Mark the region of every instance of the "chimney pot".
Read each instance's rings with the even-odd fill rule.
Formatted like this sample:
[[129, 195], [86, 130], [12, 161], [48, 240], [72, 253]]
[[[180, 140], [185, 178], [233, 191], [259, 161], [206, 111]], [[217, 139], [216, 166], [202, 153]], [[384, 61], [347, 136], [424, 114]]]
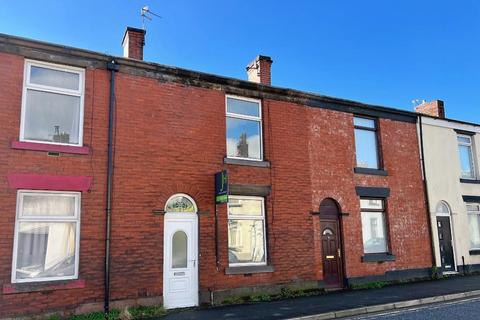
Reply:
[[145, 36], [146, 32], [145, 30], [131, 27], [127, 27], [122, 41], [122, 46], [124, 51], [123, 56], [127, 58], [135, 59], [139, 60], [143, 60], [143, 49], [145, 42]]
[[249, 64], [248, 64], [246, 68], [249, 81], [259, 83], [266, 85], [271, 85], [271, 65], [273, 62], [270, 57], [266, 56], [259, 55]]
[[435, 100], [428, 102], [427, 103], [424, 99], [422, 103], [423, 104], [418, 105], [415, 109], [416, 112], [439, 118], [445, 118], [445, 114], [444, 103], [442, 100]]

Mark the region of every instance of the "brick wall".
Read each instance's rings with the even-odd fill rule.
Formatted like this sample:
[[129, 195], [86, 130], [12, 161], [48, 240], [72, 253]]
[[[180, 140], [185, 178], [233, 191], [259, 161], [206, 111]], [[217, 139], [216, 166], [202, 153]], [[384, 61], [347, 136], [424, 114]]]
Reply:
[[[163, 242], [163, 216], [151, 213], [155, 209], [163, 209], [168, 198], [179, 191], [193, 197], [199, 208], [199, 272], [200, 290], [205, 292], [257, 285], [279, 284], [300, 281], [322, 280], [318, 217], [310, 215], [310, 211], [317, 211], [322, 199], [330, 197], [338, 201], [343, 212], [351, 213], [343, 218], [346, 277], [383, 274], [387, 270], [431, 267], [431, 260], [415, 124], [380, 119], [380, 135], [387, 177], [364, 176], [352, 173], [355, 162], [352, 114], [270, 100], [262, 100], [264, 151], [265, 159], [271, 163], [271, 168], [263, 168], [223, 164], [225, 153], [225, 94], [222, 90], [183, 85], [119, 72], [117, 76], [114, 195], [113, 199], [111, 253], [111, 292], [113, 301], [162, 296]], [[94, 176], [92, 191], [82, 194], [82, 217], [80, 251], [80, 279], [86, 280], [83, 288], [0, 295], [0, 317], [12, 314], [39, 313], [57, 309], [73, 310], [79, 305], [101, 303], [103, 299], [103, 273], [108, 96], [108, 71], [88, 69], [86, 75], [84, 142], [92, 151], [90, 155], [64, 155], [49, 158], [45, 152], [12, 150], [9, 143], [18, 139], [23, 71], [23, 57], [0, 53], [0, 107], [4, 124], [0, 128], [0, 208], [3, 220], [0, 229], [0, 285], [10, 284], [13, 235], [15, 219], [16, 191], [8, 188], [5, 176], [11, 172]], [[269, 262], [275, 267], [275, 272], [250, 275], [225, 275], [224, 269], [228, 264], [226, 205], [219, 206], [219, 270], [215, 265], [214, 192], [213, 175], [223, 169], [228, 169], [231, 183], [272, 185], [272, 192], [266, 199]], [[385, 186], [392, 190], [388, 203], [389, 234], [396, 262], [362, 263], [360, 258], [363, 253], [359, 201], [354, 188], [359, 185]]]
[[0, 294], [0, 318], [11, 314], [40, 313], [55, 309], [72, 309], [81, 304], [97, 302], [103, 300], [103, 275], [104, 255], [106, 156], [107, 140], [108, 81], [109, 77], [106, 71], [89, 69], [86, 72], [85, 108], [84, 121], [84, 144], [92, 149], [90, 155], [76, 155], [62, 154], [58, 157], [48, 156], [46, 152], [23, 150], [14, 150], [10, 148], [10, 142], [19, 140], [19, 133], [24, 63], [24, 57], [0, 53], [0, 106], [2, 118], [0, 129], [0, 211], [3, 219], [0, 225], [0, 290], [11, 282], [11, 273], [16, 203], [16, 191], [8, 187], [6, 177], [8, 173], [31, 173], [61, 175], [79, 175], [90, 176], [94, 178], [91, 191], [82, 193], [81, 216], [80, 266], [79, 271], [80, 279], [85, 280], [85, 288], [43, 291], [28, 293]]

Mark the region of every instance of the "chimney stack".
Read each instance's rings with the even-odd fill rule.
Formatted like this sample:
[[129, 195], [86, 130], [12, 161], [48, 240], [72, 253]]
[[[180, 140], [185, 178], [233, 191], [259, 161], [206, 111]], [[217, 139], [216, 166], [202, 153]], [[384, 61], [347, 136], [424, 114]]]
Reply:
[[127, 27], [123, 38], [122, 45], [124, 51], [123, 55], [124, 57], [139, 60], [143, 60], [143, 48], [145, 44], [145, 36], [146, 32], [145, 30], [131, 27]]
[[271, 85], [271, 65], [273, 61], [270, 57], [266, 56], [258, 55], [246, 68], [247, 72], [249, 81], [259, 83], [266, 85]]
[[416, 112], [436, 117], [441, 118], [445, 118], [444, 102], [441, 100], [435, 100], [428, 102], [424, 102], [416, 107], [415, 110]]

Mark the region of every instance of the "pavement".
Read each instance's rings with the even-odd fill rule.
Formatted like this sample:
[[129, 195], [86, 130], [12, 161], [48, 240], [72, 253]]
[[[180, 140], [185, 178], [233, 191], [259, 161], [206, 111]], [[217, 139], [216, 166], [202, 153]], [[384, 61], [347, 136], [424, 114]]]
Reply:
[[461, 320], [478, 320], [480, 317], [480, 311], [478, 307], [480, 302], [480, 297], [471, 299], [440, 303], [441, 304], [430, 305], [385, 312], [371, 315], [366, 315], [350, 318], [350, 320], [427, 320], [450, 319], [457, 319], [461, 316]]
[[430, 303], [480, 296], [480, 275], [474, 276], [460, 276], [443, 279], [388, 286], [380, 289], [348, 290], [334, 292], [322, 295], [248, 304], [216, 307], [199, 308], [175, 311], [156, 319], [167, 320], [198, 320], [221, 319], [235, 320], [258, 319], [295, 319], [310, 320], [331, 319], [352, 316], [357, 316], [362, 314], [415, 306]]

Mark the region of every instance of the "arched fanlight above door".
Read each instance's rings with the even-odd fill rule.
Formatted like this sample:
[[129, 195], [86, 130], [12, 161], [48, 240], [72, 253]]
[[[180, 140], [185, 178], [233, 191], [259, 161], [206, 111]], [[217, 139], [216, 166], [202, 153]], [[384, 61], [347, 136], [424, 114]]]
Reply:
[[448, 216], [450, 215], [450, 209], [447, 203], [443, 201], [441, 201], [437, 204], [436, 209], [436, 213], [437, 215]]
[[197, 211], [197, 207], [193, 199], [189, 196], [185, 194], [175, 194], [167, 200], [165, 207], [165, 212], [168, 213], [196, 213]]

